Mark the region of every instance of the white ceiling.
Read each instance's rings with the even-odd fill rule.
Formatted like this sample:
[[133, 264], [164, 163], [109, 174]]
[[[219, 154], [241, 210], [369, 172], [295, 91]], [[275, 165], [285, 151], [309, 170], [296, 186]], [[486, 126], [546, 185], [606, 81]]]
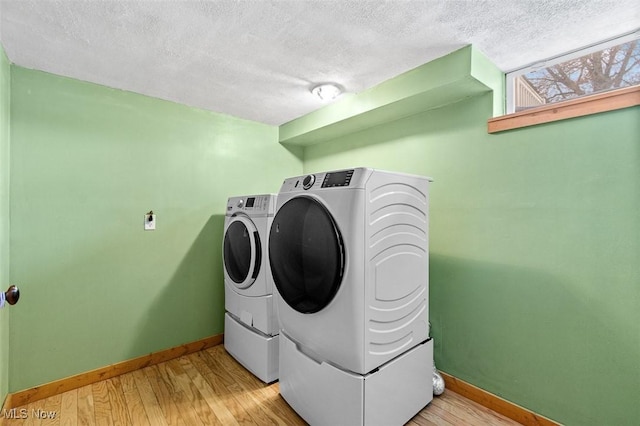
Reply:
[[347, 92], [356, 93], [471, 43], [481, 50], [504, 72], [640, 28], [640, 0], [240, 0], [178, 1], [136, 0], [0, 0], [0, 39], [11, 62], [23, 67], [40, 70], [278, 126], [323, 106], [308, 90], [317, 83], [331, 81], [343, 86]]

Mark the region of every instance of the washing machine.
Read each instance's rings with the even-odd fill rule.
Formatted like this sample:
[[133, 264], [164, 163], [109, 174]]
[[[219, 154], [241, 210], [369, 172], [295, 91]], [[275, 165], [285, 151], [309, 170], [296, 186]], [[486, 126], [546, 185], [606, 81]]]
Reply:
[[228, 198], [224, 226], [223, 255], [225, 294], [225, 316], [224, 347], [238, 361], [261, 380], [268, 383], [274, 381], [278, 378], [279, 329], [273, 303], [273, 284], [268, 255], [268, 235], [275, 211], [276, 194], [265, 194], [261, 195], [239, 196]]
[[280, 392], [287, 402], [310, 424], [403, 424], [432, 400], [433, 342], [429, 337], [428, 314], [428, 236], [429, 178], [366, 168], [354, 169], [317, 173], [286, 179], [278, 194], [277, 207], [269, 237], [269, 258], [275, 286], [275, 301], [280, 324]]

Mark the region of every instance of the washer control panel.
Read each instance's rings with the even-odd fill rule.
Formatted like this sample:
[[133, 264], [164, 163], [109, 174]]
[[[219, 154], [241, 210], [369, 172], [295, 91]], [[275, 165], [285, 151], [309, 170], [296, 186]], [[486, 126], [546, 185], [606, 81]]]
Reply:
[[227, 204], [227, 214], [235, 212], [246, 212], [247, 214], [264, 213], [273, 212], [275, 206], [274, 197], [275, 196], [267, 194], [265, 195], [245, 196], [233, 197], [229, 198]]

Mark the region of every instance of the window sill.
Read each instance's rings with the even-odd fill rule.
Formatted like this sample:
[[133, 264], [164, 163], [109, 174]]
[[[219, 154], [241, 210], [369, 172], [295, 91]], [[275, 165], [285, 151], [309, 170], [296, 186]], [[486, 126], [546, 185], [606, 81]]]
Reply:
[[640, 85], [580, 98], [516, 113], [493, 118], [488, 120], [488, 133], [495, 133], [508, 130], [577, 117], [625, 108], [640, 105]]

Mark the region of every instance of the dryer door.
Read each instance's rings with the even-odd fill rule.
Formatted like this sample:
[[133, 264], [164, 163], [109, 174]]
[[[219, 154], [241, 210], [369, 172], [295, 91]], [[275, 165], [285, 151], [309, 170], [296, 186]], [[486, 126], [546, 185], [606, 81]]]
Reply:
[[242, 216], [235, 216], [227, 227], [224, 238], [223, 251], [225, 274], [238, 288], [243, 289], [252, 285], [258, 275], [262, 258], [260, 238], [257, 229], [253, 223], [249, 218]]
[[269, 256], [274, 282], [283, 300], [291, 307], [300, 313], [313, 313], [321, 310], [330, 303], [338, 290], [342, 280], [345, 262], [345, 252], [342, 237], [330, 212], [317, 200], [307, 197], [296, 197], [286, 202], [277, 212], [272, 223], [269, 240]]

